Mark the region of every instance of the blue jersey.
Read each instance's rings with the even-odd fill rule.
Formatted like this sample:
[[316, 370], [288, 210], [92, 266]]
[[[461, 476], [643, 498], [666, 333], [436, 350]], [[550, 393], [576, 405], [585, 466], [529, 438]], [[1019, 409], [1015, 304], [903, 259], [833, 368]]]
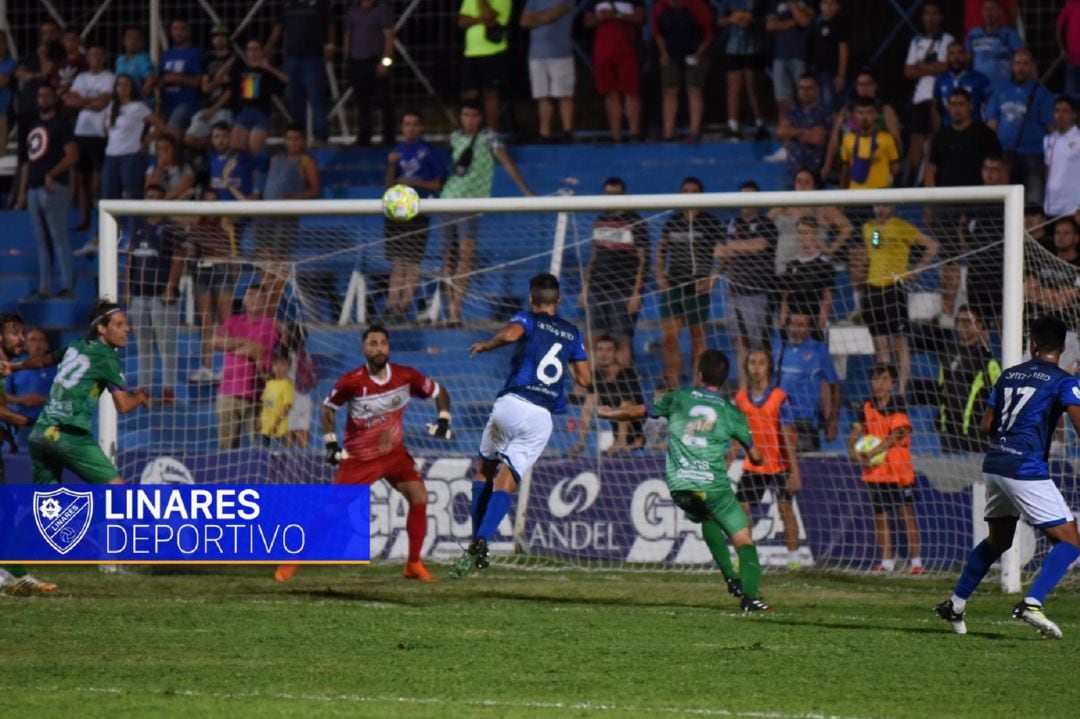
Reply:
[[257, 161], [249, 153], [230, 150], [224, 156], [211, 151], [209, 157], [210, 186], [217, 194], [220, 201], [236, 201], [236, 197], [228, 188], [234, 188], [243, 195], [250, 197], [255, 189], [255, 176], [257, 168]]
[[777, 369], [778, 384], [789, 396], [793, 415], [796, 420], [816, 420], [820, 414], [821, 396], [821, 382], [825, 381], [831, 384], [839, 384], [839, 379], [828, 352], [828, 348], [822, 343], [812, 339], [808, 339], [796, 347], [787, 342], [781, 349], [774, 351], [774, 363]]
[[512, 358], [510, 375], [503, 389], [498, 396], [513, 394], [557, 414], [565, 412], [566, 406], [564, 379], [570, 362], [585, 361], [587, 357], [580, 332], [574, 325], [554, 315], [522, 311], [513, 316], [509, 322], [521, 325], [525, 331], [518, 341]]
[[954, 89], [962, 88], [968, 91], [972, 100], [972, 119], [976, 121], [982, 121], [983, 111], [991, 90], [989, 78], [982, 73], [974, 70], [966, 70], [958, 75], [948, 72], [938, 75], [935, 81], [934, 93], [940, 109], [943, 123], [947, 126], [951, 126], [952, 121], [951, 114], [948, 109], [948, 99]]
[[970, 30], [964, 45], [972, 57], [973, 69], [986, 75], [990, 80], [992, 88], [995, 92], [1011, 82], [1011, 60], [1014, 53], [1026, 45], [1015, 29], [1007, 27], [1000, 27], [992, 34], [988, 34], [982, 26]]
[[[9, 396], [20, 396], [28, 394], [39, 394], [46, 398], [48, 397], [56, 374], [56, 366], [38, 369], [26, 369], [14, 372], [5, 379], [3, 384], [4, 390]], [[9, 407], [20, 414], [35, 421], [40, 414], [44, 405], [32, 406], [26, 406], [11, 402], [9, 397]], [[14, 360], [18, 361], [28, 358], [24, 355]]]
[[1005, 370], [999, 378], [990, 396], [990, 404], [993, 409], [992, 442], [983, 463], [983, 472], [1021, 480], [1040, 480], [1049, 478], [1048, 455], [1055, 429], [1062, 414], [1070, 406], [1080, 406], [1080, 381], [1050, 362], [1034, 359]]
[[[398, 179], [406, 178], [427, 181], [439, 180], [445, 178], [447, 174], [446, 168], [441, 155], [424, 140], [408, 143], [401, 143], [394, 149], [401, 155], [396, 165], [396, 174]], [[438, 193], [430, 191], [417, 189], [421, 197], [435, 197]]]
[[[161, 54], [159, 62], [159, 73], [162, 77], [168, 73], [178, 74], [196, 78], [202, 75], [202, 51], [193, 47], [171, 48]], [[198, 104], [201, 94], [200, 90], [186, 85], [171, 84], [164, 86], [162, 93], [163, 110], [166, 118], [179, 104]], [[136, 86], [136, 94], [142, 88]]]

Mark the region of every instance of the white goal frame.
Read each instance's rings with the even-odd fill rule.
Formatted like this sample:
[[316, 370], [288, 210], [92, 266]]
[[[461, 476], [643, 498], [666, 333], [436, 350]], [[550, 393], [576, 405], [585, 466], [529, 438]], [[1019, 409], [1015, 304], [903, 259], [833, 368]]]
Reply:
[[[1004, 368], [1020, 363], [1023, 355], [1022, 320], [1023, 311], [1024, 231], [1023, 223], [1024, 187], [1019, 185], [970, 187], [891, 189], [884, 190], [681, 194], [518, 197], [467, 199], [424, 199], [420, 209], [433, 213], [491, 213], [607, 211], [625, 210], [656, 211], [700, 208], [734, 210], [749, 206], [769, 208], [780, 205], [819, 206], [864, 206], [878, 204], [951, 204], [1000, 202], [1004, 208], [1004, 245], [1002, 327], [1002, 363]], [[145, 216], [202, 216], [210, 209], [204, 202], [106, 200], [99, 203], [99, 295], [119, 297], [118, 249], [120, 239], [118, 217]], [[247, 201], [213, 203], [214, 216], [380, 215], [384, 212], [380, 199], [364, 200]], [[117, 416], [112, 402], [99, 402], [99, 444], [110, 458], [116, 454]], [[1001, 559], [1001, 587], [1006, 593], [1018, 593], [1021, 588], [1021, 570], [1018, 549], [1014, 546]], [[982, 484], [973, 484], [972, 521], [973, 537], [977, 541], [986, 534], [982, 513]], [[563, 235], [555, 234], [554, 255], [561, 257]]]

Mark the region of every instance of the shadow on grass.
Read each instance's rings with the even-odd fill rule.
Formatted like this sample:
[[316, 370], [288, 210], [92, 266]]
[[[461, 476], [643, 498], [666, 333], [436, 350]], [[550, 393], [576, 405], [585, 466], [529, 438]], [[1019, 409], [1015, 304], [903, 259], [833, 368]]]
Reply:
[[[772, 623], [794, 626], [816, 627], [830, 629], [868, 631], [879, 633], [884, 631], [908, 634], [949, 635], [948, 627], [925, 627], [903, 626], [869, 623], [847, 623], [824, 620], [805, 619], [789, 616], [771, 618]], [[1022, 639], [1018, 636], [998, 632], [978, 631], [969, 631], [966, 636], [978, 637], [991, 640]]]

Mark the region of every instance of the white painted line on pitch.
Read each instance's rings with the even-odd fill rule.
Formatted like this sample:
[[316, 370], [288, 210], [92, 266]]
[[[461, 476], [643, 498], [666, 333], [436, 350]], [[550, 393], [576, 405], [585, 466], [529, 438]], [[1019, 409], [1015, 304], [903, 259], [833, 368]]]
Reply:
[[[252, 692], [214, 692], [185, 689], [170, 689], [162, 698], [175, 696], [229, 700], [265, 699], [330, 703], [442, 705], [493, 708], [608, 712], [617, 714], [630, 712], [672, 715], [742, 718], [749, 719], [868, 719], [859, 717], [811, 712], [745, 711], [721, 708], [665, 707], [644, 706], [585, 701], [579, 702], [545, 701], [536, 700], [450, 699], [432, 697], [368, 696], [353, 694], [301, 694], [285, 692], [268, 693]], [[32, 688], [36, 692], [71, 692], [147, 696], [147, 691], [134, 692], [117, 687], [79, 687], [69, 688], [53, 686]], [[3, 692], [18, 690], [27, 691], [29, 687], [0, 687]]]

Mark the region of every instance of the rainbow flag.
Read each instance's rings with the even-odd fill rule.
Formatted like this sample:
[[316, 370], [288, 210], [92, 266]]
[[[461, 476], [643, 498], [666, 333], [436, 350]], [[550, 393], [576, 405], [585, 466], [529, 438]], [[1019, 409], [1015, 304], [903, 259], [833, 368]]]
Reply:
[[245, 100], [253, 100], [260, 97], [260, 88], [262, 73], [244, 73], [241, 82], [241, 98]]

